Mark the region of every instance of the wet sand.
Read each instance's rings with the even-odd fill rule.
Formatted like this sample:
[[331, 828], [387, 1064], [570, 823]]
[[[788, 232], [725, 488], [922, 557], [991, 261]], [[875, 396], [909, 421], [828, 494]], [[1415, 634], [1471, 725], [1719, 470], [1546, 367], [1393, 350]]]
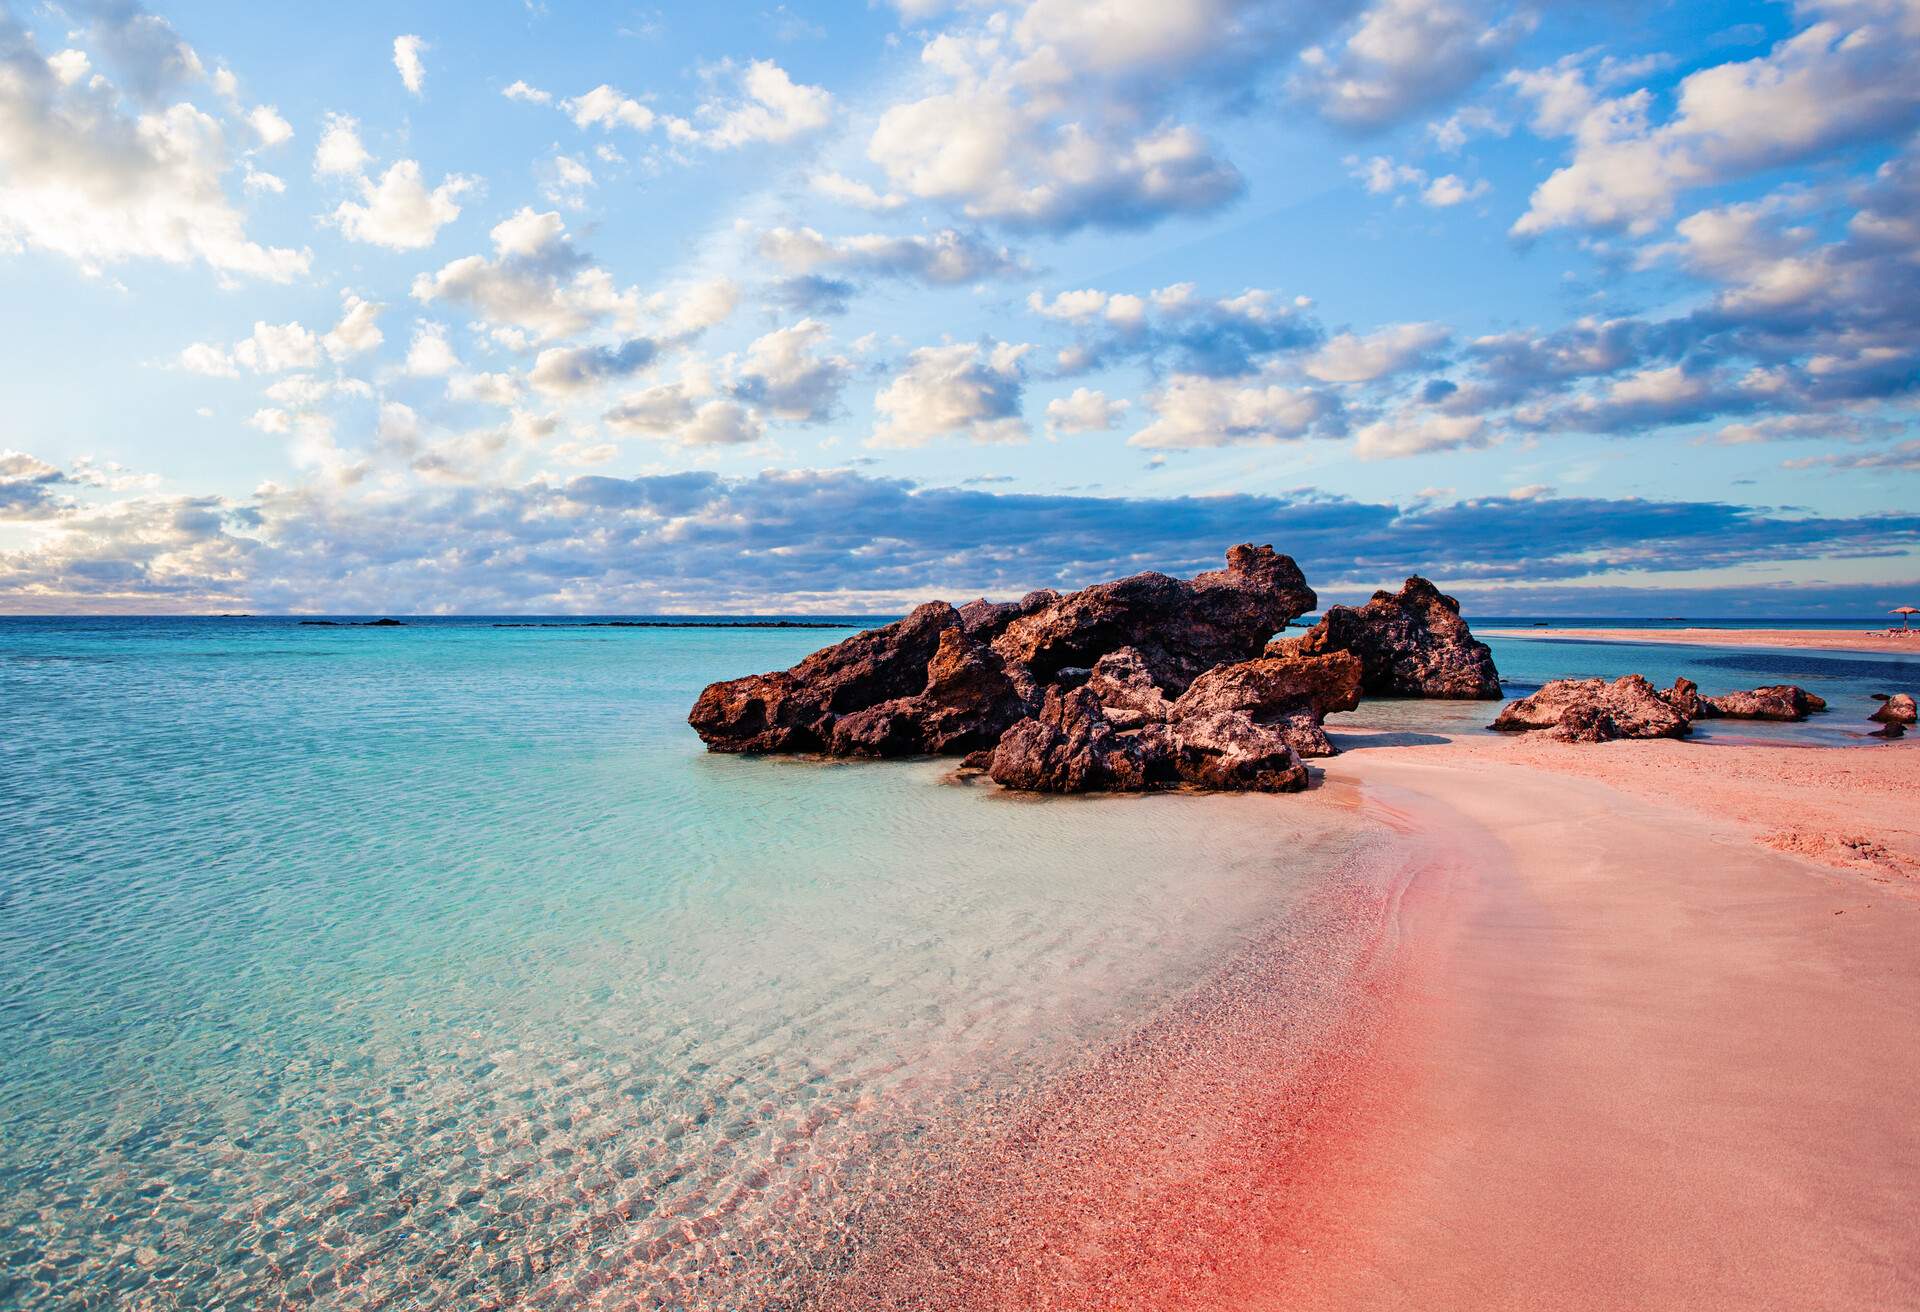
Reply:
[[1551, 640], [1555, 639], [1633, 644], [1663, 644], [1723, 647], [1826, 650], [1868, 653], [1910, 653], [1920, 656], [1920, 627], [1907, 634], [1882, 629], [1853, 631], [1777, 629], [1766, 630], [1699, 628], [1663, 629], [1541, 628], [1481, 630], [1481, 635], [1510, 639]]

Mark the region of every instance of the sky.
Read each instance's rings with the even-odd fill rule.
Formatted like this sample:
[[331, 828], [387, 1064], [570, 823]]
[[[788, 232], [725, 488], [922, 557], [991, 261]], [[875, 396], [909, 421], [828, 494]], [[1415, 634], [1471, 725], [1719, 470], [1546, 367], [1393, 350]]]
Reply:
[[1479, 0], [899, 0], [841, 4], [575, 5], [528, 0], [316, 5], [0, 4], [0, 613], [893, 613], [912, 603], [1214, 567], [1232, 542], [1269, 542], [1298, 559], [1327, 602], [1426, 573], [1481, 614], [1861, 616], [1920, 599], [1920, 76], [1920, 0], [1542, 4]]

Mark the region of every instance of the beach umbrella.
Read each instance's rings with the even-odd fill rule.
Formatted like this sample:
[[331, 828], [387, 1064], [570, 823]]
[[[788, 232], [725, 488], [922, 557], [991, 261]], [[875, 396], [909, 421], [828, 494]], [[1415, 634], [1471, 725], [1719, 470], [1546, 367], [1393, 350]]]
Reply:
[[1901, 616], [1903, 629], [1908, 626], [1908, 617], [1920, 612], [1920, 608], [1908, 606], [1903, 606], [1887, 612], [1891, 614], [1897, 614]]

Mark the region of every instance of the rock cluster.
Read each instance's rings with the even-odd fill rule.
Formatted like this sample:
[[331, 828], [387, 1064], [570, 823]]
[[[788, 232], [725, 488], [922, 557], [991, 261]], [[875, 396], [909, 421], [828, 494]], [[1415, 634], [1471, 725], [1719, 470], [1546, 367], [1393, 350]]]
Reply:
[[1318, 655], [1339, 651], [1353, 652], [1363, 664], [1363, 692], [1368, 696], [1497, 700], [1502, 690], [1489, 647], [1473, 638], [1454, 598], [1440, 592], [1430, 581], [1417, 576], [1407, 579], [1399, 593], [1378, 591], [1361, 607], [1332, 606], [1318, 624], [1301, 636], [1277, 639], [1269, 648], [1269, 655]]
[[[1285, 791], [1306, 786], [1303, 758], [1333, 754], [1321, 723], [1326, 714], [1355, 707], [1365, 685], [1365, 652], [1419, 640], [1416, 636], [1312, 652], [1281, 649], [1262, 656], [1271, 636], [1317, 603], [1294, 561], [1266, 546], [1241, 545], [1228, 552], [1226, 567], [1185, 581], [1150, 572], [1066, 594], [1040, 590], [1016, 602], [926, 603], [901, 620], [815, 653], [789, 670], [714, 683], [701, 694], [688, 719], [711, 751], [882, 757], [953, 753], [1009, 788], [1056, 792], [1133, 791], [1183, 784], [1219, 789]], [[1442, 598], [1456, 623], [1427, 626], [1433, 643], [1472, 643], [1450, 599]]]
[[1796, 685], [1774, 685], [1712, 697], [1701, 696], [1694, 682], [1680, 677], [1670, 689], [1658, 689], [1641, 675], [1629, 675], [1611, 682], [1598, 678], [1551, 681], [1532, 696], [1505, 705], [1491, 727], [1508, 732], [1541, 731], [1562, 742], [1598, 743], [1621, 738], [1677, 738], [1687, 735], [1695, 719], [1724, 718], [1797, 721], [1826, 708], [1826, 701]]

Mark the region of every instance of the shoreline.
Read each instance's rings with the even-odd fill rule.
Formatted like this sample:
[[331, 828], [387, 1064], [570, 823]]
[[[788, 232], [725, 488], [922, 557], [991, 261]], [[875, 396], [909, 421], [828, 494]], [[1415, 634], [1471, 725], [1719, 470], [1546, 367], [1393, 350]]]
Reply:
[[[1782, 749], [1661, 742], [1584, 747], [1503, 737], [1407, 736], [1360, 726], [1337, 734], [1343, 754], [1317, 762], [1318, 785], [1279, 804], [1348, 813], [1357, 829], [1389, 833], [1371, 882], [1327, 874], [1321, 914], [1261, 951], [1227, 962], [1195, 992], [988, 1133], [936, 1184], [884, 1215], [806, 1305], [840, 1309], [1415, 1309], [1897, 1307], [1920, 1299], [1920, 1124], [1909, 1114], [1920, 1063], [1912, 1038], [1920, 995], [1920, 836], [1896, 813], [1861, 847], [1816, 842], [1846, 809], [1920, 790], [1920, 756], [1901, 749]], [[1809, 792], [1809, 773], [1845, 760], [1852, 773], [1800, 816], [1802, 842], [1772, 841], [1780, 790]]]
[[1667, 629], [1542, 627], [1521, 629], [1489, 628], [1478, 630], [1480, 636], [1510, 640], [1595, 642], [1625, 645], [1667, 645], [1851, 652], [1865, 654], [1911, 654], [1920, 660], [1920, 627], [1907, 638], [1884, 630], [1740, 629], [1695, 628]]

